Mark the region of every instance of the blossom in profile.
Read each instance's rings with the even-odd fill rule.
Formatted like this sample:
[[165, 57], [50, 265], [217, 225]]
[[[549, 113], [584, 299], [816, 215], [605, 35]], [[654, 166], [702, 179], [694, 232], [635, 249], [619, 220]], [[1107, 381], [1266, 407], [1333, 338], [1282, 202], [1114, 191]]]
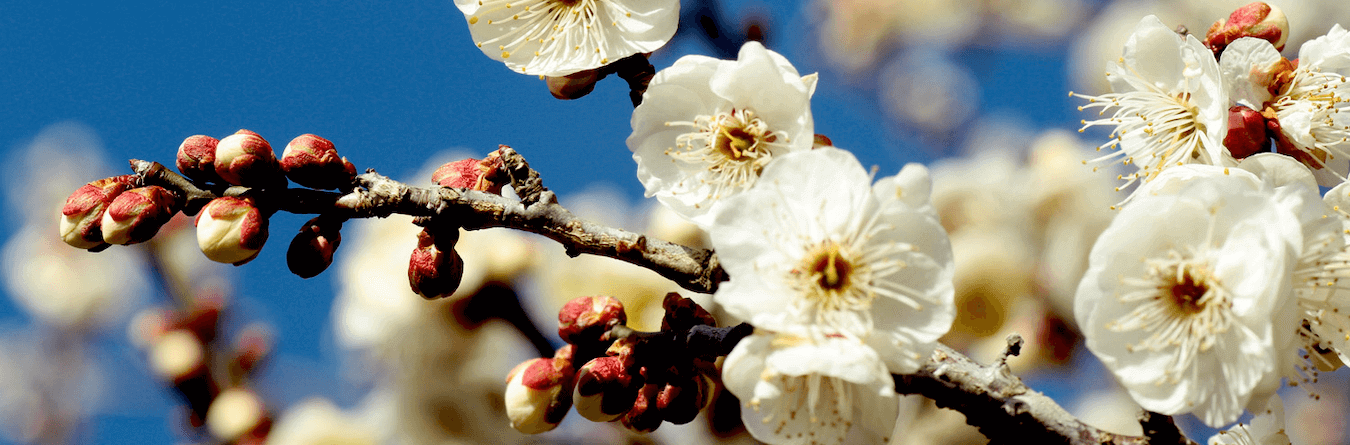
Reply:
[[1243, 105], [1263, 112], [1274, 134], [1279, 152], [1292, 156], [1312, 169], [1321, 185], [1331, 187], [1343, 182], [1350, 171], [1350, 86], [1344, 74], [1350, 73], [1350, 32], [1335, 24], [1327, 34], [1304, 43], [1299, 49], [1299, 58], [1292, 62], [1284, 59], [1274, 45], [1265, 40], [1250, 37], [1237, 39], [1224, 50], [1220, 65], [1226, 77], [1231, 79], [1229, 89], [1232, 99]]
[[1279, 378], [1291, 367], [1298, 316], [1290, 283], [1305, 239], [1299, 215], [1305, 205], [1318, 199], [1315, 188], [1274, 186], [1284, 180], [1268, 180], [1270, 173], [1203, 165], [1172, 167], [1141, 188], [1098, 239], [1089, 256], [1089, 268], [1078, 288], [1074, 312], [1088, 348], [1111, 370], [1137, 403], [1147, 410], [1170, 415], [1192, 412], [1211, 427], [1233, 422], [1248, 406], [1261, 406], [1278, 385]]
[[756, 439], [769, 443], [884, 443], [889, 440], [899, 412], [899, 402], [894, 390], [894, 382], [877, 351], [854, 339], [838, 337], [818, 338], [806, 334], [757, 332], [738, 343], [725, 361], [722, 378], [726, 388], [743, 401], [742, 415], [746, 428]]
[[747, 42], [741, 49], [735, 62], [694, 55], [682, 57], [672, 66], [656, 74], [632, 118], [633, 132], [626, 141], [638, 166], [638, 177], [644, 186], [648, 197], [654, 197], [683, 216], [706, 228], [712, 221], [711, 209], [721, 200], [750, 188], [771, 160], [786, 153], [811, 148], [815, 136], [809, 100], [815, 86], [815, 75], [801, 76], [785, 58], [755, 42]]
[[673, 37], [679, 19], [679, 0], [454, 0], [467, 19], [471, 36], [475, 43], [488, 57], [505, 63], [509, 69], [525, 74], [548, 76], [561, 76], [600, 67], [634, 54], [651, 52], [661, 47]]
[[1137, 166], [1138, 171], [1122, 176], [1128, 184], [1139, 180], [1150, 181], [1166, 168], [1187, 164], [1235, 165], [1236, 161], [1222, 143], [1227, 131], [1229, 102], [1217, 62], [1210, 51], [1192, 35], [1182, 37], [1166, 26], [1155, 16], [1149, 15], [1139, 22], [1126, 44], [1119, 62], [1110, 66], [1107, 76], [1113, 92], [1095, 96], [1071, 93], [1088, 101], [1080, 110], [1097, 108], [1105, 118], [1083, 121], [1083, 129], [1098, 126], [1114, 127], [1110, 140], [1097, 148], [1119, 149], [1088, 162], [1107, 163], [1119, 160], [1124, 164]]

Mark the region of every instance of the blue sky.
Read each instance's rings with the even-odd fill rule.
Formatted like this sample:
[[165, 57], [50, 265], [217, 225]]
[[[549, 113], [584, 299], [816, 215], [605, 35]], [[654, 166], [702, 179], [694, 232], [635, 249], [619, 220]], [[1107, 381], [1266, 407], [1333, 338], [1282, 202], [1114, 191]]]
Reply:
[[[504, 143], [515, 147], [542, 173], [547, 185], [564, 194], [583, 189], [596, 180], [612, 183], [632, 201], [642, 198], [631, 155], [625, 146], [632, 111], [623, 82], [606, 78], [592, 95], [577, 101], [554, 101], [539, 78], [516, 74], [485, 56], [470, 42], [463, 16], [449, 0], [390, 2], [364, 0], [335, 2], [303, 1], [160, 2], [8, 2], [0, 17], [0, 148], [12, 156], [49, 125], [70, 120], [85, 125], [99, 137], [115, 169], [131, 157], [171, 164], [182, 138], [199, 133], [221, 137], [245, 127], [266, 137], [278, 151], [293, 137], [308, 132], [328, 138], [360, 169], [371, 168], [395, 177], [412, 173], [432, 154], [447, 149], [485, 153]], [[875, 102], [875, 87], [867, 82], [845, 82], [812, 47], [814, 39], [808, 7], [800, 1], [723, 1], [725, 11], [739, 13], [751, 7], [770, 13], [770, 48], [786, 54], [803, 73], [821, 71], [820, 87], [813, 104], [817, 130], [886, 174], [911, 161], [930, 162], [960, 142], [922, 137], [887, 122]], [[283, 255], [290, 235], [308, 216], [280, 214], [272, 219], [273, 239], [257, 260], [235, 270], [246, 315], [271, 322], [277, 330], [280, 354], [319, 371], [314, 384], [293, 387], [285, 398], [291, 401], [337, 378], [328, 330], [333, 273], [304, 281], [287, 273]], [[981, 86], [970, 93], [985, 114], [1010, 110], [1030, 128], [1071, 127], [1079, 119], [1065, 95], [1063, 46], [1037, 49], [975, 46], [954, 57], [971, 69]], [[98, 418], [88, 435], [98, 443], [171, 442], [166, 395], [150, 386], [151, 408], [121, 409]], [[652, 56], [657, 69], [671, 64], [680, 54], [711, 52], [709, 46], [685, 39]], [[0, 325], [21, 327], [31, 322], [4, 297], [0, 303]], [[134, 360], [120, 331], [107, 333], [113, 360]], [[0, 240], [9, 238], [21, 221], [0, 217]]]

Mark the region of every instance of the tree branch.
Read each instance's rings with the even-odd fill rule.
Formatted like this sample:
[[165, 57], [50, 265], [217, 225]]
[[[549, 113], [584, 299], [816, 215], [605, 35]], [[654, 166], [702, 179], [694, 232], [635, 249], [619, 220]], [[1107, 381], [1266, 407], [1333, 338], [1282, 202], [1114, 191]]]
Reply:
[[1144, 436], [1129, 436], [1110, 433], [1083, 423], [1042, 393], [1032, 390], [1009, 370], [1005, 359], [1020, 349], [1022, 339], [1015, 335], [1009, 338], [1009, 350], [995, 365], [982, 365], [941, 343], [928, 361], [914, 375], [894, 375], [896, 391], [902, 394], [919, 394], [934, 400], [939, 407], [954, 409], [965, 415], [969, 424], [980, 429], [981, 433], [996, 443], [1128, 444], [1177, 444], [1196, 445], [1182, 434], [1169, 416], [1143, 411], [1140, 419]]

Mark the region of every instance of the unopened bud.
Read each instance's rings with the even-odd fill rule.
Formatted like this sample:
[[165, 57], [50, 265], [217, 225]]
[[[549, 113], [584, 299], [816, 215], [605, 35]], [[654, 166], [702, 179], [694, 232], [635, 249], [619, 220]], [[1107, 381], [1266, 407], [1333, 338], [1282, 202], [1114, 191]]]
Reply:
[[570, 358], [571, 351], [569, 345], [566, 352], [561, 351], [552, 358], [540, 358], [532, 359], [518, 365], [508, 374], [505, 398], [507, 414], [513, 428], [525, 434], [537, 434], [554, 429], [563, 419], [571, 407], [574, 376]]
[[608, 296], [588, 296], [576, 298], [566, 303], [559, 312], [559, 336], [565, 341], [571, 344], [579, 344], [598, 341], [603, 334], [614, 326], [626, 324], [627, 320], [623, 304], [618, 299]]
[[185, 176], [193, 180], [211, 182], [223, 182], [215, 170], [215, 163], [216, 151], [219, 140], [213, 137], [202, 135], [194, 135], [185, 139], [178, 149], [176, 164], [179, 171]]
[[503, 186], [499, 171], [502, 162], [499, 153], [495, 151], [483, 160], [478, 160], [470, 158], [447, 163], [438, 168], [433, 174], [433, 181], [442, 186], [482, 191], [495, 194], [500, 194]]
[[131, 188], [135, 179], [135, 175], [125, 175], [93, 181], [79, 188], [68, 197], [62, 209], [62, 218], [60, 224], [60, 233], [63, 241], [74, 247], [84, 249], [93, 249], [106, 246], [103, 237], [101, 226], [105, 211], [109, 205], [118, 195]]
[[206, 425], [213, 436], [223, 441], [230, 442], [252, 434], [260, 428], [266, 426], [267, 418], [264, 402], [253, 391], [240, 388], [230, 388], [221, 392], [210, 405], [206, 417]]
[[418, 233], [418, 245], [411, 254], [408, 272], [409, 283], [414, 292], [426, 299], [435, 299], [447, 297], [453, 294], [462, 280], [464, 269], [463, 260], [453, 248], [454, 241], [437, 240], [440, 238], [454, 238], [458, 236], [457, 230], [433, 235], [427, 230]]
[[1278, 50], [1283, 50], [1289, 33], [1289, 25], [1286, 17], [1280, 9], [1263, 2], [1253, 2], [1237, 9], [1226, 19], [1220, 19], [1209, 28], [1204, 40], [1205, 45], [1218, 55], [1231, 43], [1242, 37], [1253, 37], [1269, 41]]
[[1228, 122], [1228, 131], [1223, 141], [1224, 145], [1236, 159], [1242, 159], [1257, 153], [1270, 150], [1271, 141], [1267, 134], [1267, 127], [1266, 120], [1260, 112], [1244, 106], [1238, 105], [1230, 108]]
[[662, 412], [658, 405], [658, 401], [663, 385], [648, 383], [641, 388], [631, 408], [621, 419], [623, 425], [633, 431], [645, 433], [651, 432], [657, 429], [663, 420]]
[[166, 189], [158, 186], [148, 186], [131, 189], [118, 195], [108, 206], [101, 222], [102, 237], [106, 243], [123, 245], [139, 243], [150, 240], [159, 230], [177, 211], [175, 203], [177, 198]]
[[665, 311], [662, 321], [661, 330], [666, 331], [685, 331], [696, 325], [703, 325], [716, 326], [716, 320], [708, 311], [697, 304], [694, 300], [680, 296], [677, 292], [670, 292], [663, 299], [662, 306]]
[[258, 255], [268, 236], [268, 221], [250, 198], [225, 196], [217, 198], [206, 204], [196, 217], [197, 236], [199, 247], [208, 258], [214, 261], [239, 265], [246, 263]]
[[813, 140], [813, 149], [833, 146], [832, 140], [826, 136], [821, 134], [815, 134]]
[[332, 142], [324, 138], [311, 134], [304, 134], [293, 139], [284, 149], [281, 161], [281, 166], [286, 176], [299, 185], [319, 189], [337, 189], [351, 185], [355, 178], [356, 174], [354, 165], [345, 158], [339, 157]]
[[569, 100], [578, 99], [587, 95], [593, 91], [597, 82], [602, 78], [598, 69], [589, 69], [562, 76], [552, 77], [547, 77], [546, 81], [550, 92], [556, 99]]
[[253, 324], [240, 331], [234, 342], [234, 364], [243, 372], [252, 372], [268, 357], [272, 349], [272, 332], [263, 324]]
[[703, 375], [697, 375], [689, 379], [675, 379], [667, 383], [655, 400], [664, 420], [678, 425], [687, 423], [696, 418], [700, 411], [706, 407], [708, 400], [708, 380]]
[[287, 264], [290, 271], [303, 279], [319, 275], [331, 265], [334, 254], [340, 243], [341, 239], [340, 230], [342, 221], [321, 217], [317, 217], [307, 221], [291, 242], [287, 252]]
[[205, 354], [203, 343], [198, 336], [187, 330], [179, 329], [167, 332], [151, 340], [148, 351], [150, 367], [153, 373], [163, 379], [176, 383], [181, 382], [206, 371]]
[[214, 162], [215, 172], [228, 184], [256, 187], [275, 186], [284, 183], [281, 167], [269, 143], [256, 133], [241, 129], [239, 132], [221, 139], [217, 145]]
[[619, 357], [605, 356], [589, 361], [577, 371], [574, 401], [577, 412], [587, 419], [596, 422], [605, 422], [615, 420], [631, 409], [644, 380], [636, 371], [630, 372]]

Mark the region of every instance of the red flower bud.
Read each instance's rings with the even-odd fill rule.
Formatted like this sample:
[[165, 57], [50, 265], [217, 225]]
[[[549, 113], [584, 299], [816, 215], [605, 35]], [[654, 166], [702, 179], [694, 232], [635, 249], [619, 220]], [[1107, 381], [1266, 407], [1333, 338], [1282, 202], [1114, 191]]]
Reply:
[[236, 133], [220, 140], [216, 148], [214, 163], [214, 170], [226, 183], [254, 187], [265, 187], [283, 185], [284, 181], [280, 165], [269, 143], [256, 133], [244, 129]]
[[281, 161], [281, 167], [289, 179], [302, 186], [320, 189], [338, 189], [351, 185], [356, 175], [355, 166], [345, 158], [339, 157], [332, 142], [324, 138], [311, 134], [304, 134], [293, 139], [284, 149]]
[[628, 368], [619, 357], [605, 356], [588, 361], [577, 373], [575, 393], [573, 399], [578, 413], [589, 420], [597, 422], [603, 422], [615, 420], [632, 408], [644, 379], [636, 370]]
[[1267, 127], [1266, 120], [1258, 111], [1239, 105], [1229, 108], [1228, 131], [1223, 143], [1233, 156], [1239, 160], [1260, 152], [1269, 151], [1271, 142], [1267, 134]]
[[565, 341], [572, 344], [579, 344], [598, 341], [603, 334], [615, 325], [626, 324], [626, 315], [623, 305], [618, 299], [608, 296], [589, 296], [574, 299], [565, 304], [559, 312], [559, 336]]
[[305, 223], [292, 241], [287, 252], [287, 265], [291, 272], [302, 278], [309, 278], [318, 275], [331, 265], [335, 252], [341, 241], [340, 229], [342, 221], [321, 217], [316, 217]]
[[414, 292], [426, 299], [435, 299], [447, 297], [453, 294], [461, 282], [464, 270], [463, 260], [453, 248], [458, 232], [453, 231], [433, 236], [427, 229], [418, 233], [418, 245], [411, 254], [408, 272], [410, 286]]
[[656, 403], [664, 420], [678, 425], [687, 423], [696, 418], [698, 414], [706, 405], [709, 399], [708, 394], [707, 378], [701, 375], [697, 375], [690, 379], [675, 379], [665, 385], [656, 399]]
[[1222, 19], [1214, 23], [1207, 32], [1204, 41], [1205, 45], [1218, 55], [1232, 42], [1243, 37], [1253, 37], [1269, 41], [1278, 50], [1283, 50], [1289, 33], [1289, 25], [1286, 17], [1280, 9], [1262, 2], [1254, 2], [1237, 9], [1226, 19]]
[[654, 431], [659, 427], [663, 419], [662, 412], [658, 405], [659, 395], [664, 385], [649, 383], [642, 387], [638, 393], [632, 407], [621, 419], [623, 425], [633, 431], [645, 433]]
[[551, 430], [557, 426], [565, 416], [572, 404], [573, 383], [575, 376], [571, 361], [572, 351], [570, 345], [558, 351], [553, 358], [536, 358], [517, 365], [508, 375], [505, 396], [507, 414], [513, 428], [527, 434], [536, 434]]
[[147, 241], [154, 237], [161, 227], [171, 219], [176, 212], [176, 197], [166, 189], [158, 186], [148, 186], [128, 190], [114, 198], [105, 211], [101, 224], [101, 230], [104, 241], [113, 244], [133, 244]]
[[664, 297], [662, 306], [665, 311], [662, 321], [661, 330], [666, 331], [683, 331], [691, 328], [696, 325], [703, 325], [716, 326], [716, 319], [707, 311], [690, 298], [685, 298], [674, 292], [670, 292]]
[[193, 180], [211, 182], [223, 182], [215, 170], [215, 154], [219, 140], [213, 137], [202, 135], [195, 135], [187, 138], [180, 145], [177, 153], [176, 166], [183, 175]]
[[60, 224], [60, 233], [63, 241], [72, 246], [83, 249], [95, 249], [106, 246], [103, 237], [101, 226], [105, 211], [109, 205], [118, 195], [131, 188], [135, 180], [134, 174], [102, 179], [88, 183], [71, 194], [62, 209], [62, 218]]
[[252, 198], [226, 196], [217, 198], [206, 204], [196, 217], [197, 235], [199, 246], [205, 255], [213, 261], [241, 265], [255, 258], [263, 246], [268, 236], [267, 218], [255, 207]]
[[499, 152], [495, 151], [482, 161], [471, 158], [444, 164], [433, 173], [433, 181], [444, 187], [462, 188], [500, 194], [503, 186], [501, 182], [499, 170], [502, 163]]

